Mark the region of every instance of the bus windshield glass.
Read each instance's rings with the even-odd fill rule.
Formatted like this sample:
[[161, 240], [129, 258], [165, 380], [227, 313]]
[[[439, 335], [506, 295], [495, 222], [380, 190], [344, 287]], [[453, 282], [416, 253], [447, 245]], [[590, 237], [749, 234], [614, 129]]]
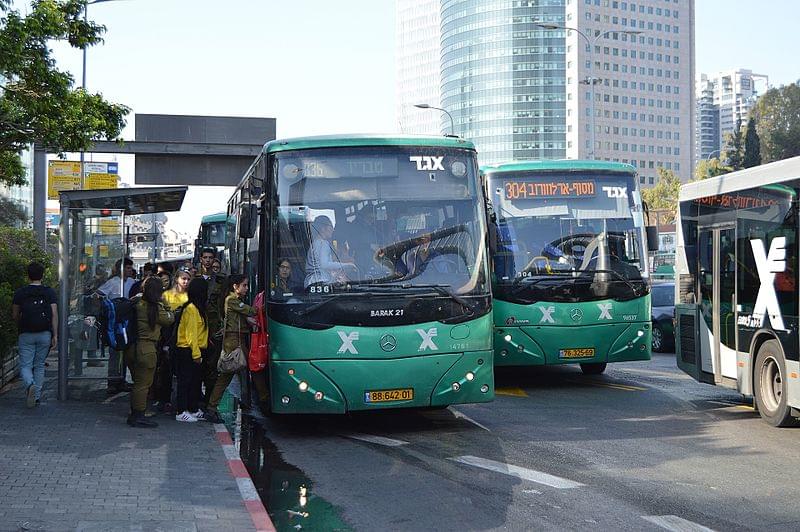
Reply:
[[645, 253], [643, 247], [644, 225], [640, 198], [633, 174], [569, 174], [521, 172], [489, 174], [488, 185], [496, 215], [497, 250], [494, 256], [495, 272], [499, 295], [514, 295], [520, 300], [575, 301], [609, 298], [636, 298], [647, 290]]
[[335, 148], [289, 151], [276, 154], [273, 164], [274, 190], [272, 217], [273, 230], [270, 296], [272, 300], [294, 303], [317, 302], [338, 294], [361, 295], [401, 294], [412, 298], [425, 291], [444, 297], [487, 294], [483, 206], [473, 151], [425, 146], [393, 147]]
[[225, 233], [226, 229], [226, 222], [216, 222], [214, 223], [207, 223], [203, 225], [202, 236], [202, 242], [203, 246], [207, 246], [214, 247], [218, 246], [222, 247], [226, 245], [226, 237]]

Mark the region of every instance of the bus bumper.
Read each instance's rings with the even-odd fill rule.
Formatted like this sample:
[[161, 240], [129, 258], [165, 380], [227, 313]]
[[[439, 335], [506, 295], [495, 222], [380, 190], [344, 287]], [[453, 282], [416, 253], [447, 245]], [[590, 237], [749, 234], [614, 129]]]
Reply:
[[[440, 406], [453, 404], [487, 402], [494, 399], [493, 352], [486, 350], [379, 360], [347, 359], [300, 361], [271, 361], [271, 410], [276, 413], [290, 413], [341, 414], [349, 411]], [[368, 402], [367, 393], [372, 391], [404, 390], [413, 389], [413, 399], [378, 402]]]
[[[495, 329], [494, 344], [496, 366], [519, 366], [614, 362], [641, 360], [649, 360], [651, 356], [652, 333], [650, 322], [626, 322], [569, 327], [561, 326], [535, 326], [525, 327], [503, 326]], [[578, 356], [593, 348], [594, 356]], [[546, 350], [543, 346], [549, 346]]]

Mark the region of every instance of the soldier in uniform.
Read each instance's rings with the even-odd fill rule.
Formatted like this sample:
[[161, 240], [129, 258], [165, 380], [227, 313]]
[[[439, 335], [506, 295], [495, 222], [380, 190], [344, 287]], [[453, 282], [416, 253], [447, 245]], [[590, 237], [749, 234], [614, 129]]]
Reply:
[[[232, 274], [228, 280], [230, 289], [225, 300], [224, 322], [222, 342], [222, 347], [226, 353], [235, 350], [238, 346], [247, 353], [247, 343], [251, 330], [251, 325], [255, 323], [254, 317], [256, 312], [254, 308], [244, 303], [242, 299], [246, 297], [249, 290], [249, 282], [246, 276], [239, 274]], [[219, 373], [210, 395], [206, 409], [205, 418], [214, 423], [221, 422], [217, 412], [217, 408], [223, 394], [233, 378], [234, 373]]]
[[162, 326], [168, 326], [173, 323], [174, 317], [171, 311], [165, 307], [162, 301], [163, 286], [158, 278], [150, 277], [144, 281], [142, 295], [137, 297], [136, 309], [138, 338], [136, 343], [128, 347], [125, 351], [125, 362], [131, 370], [134, 382], [131, 393], [131, 411], [127, 421], [130, 426], [152, 428], [158, 425], [145, 417], [148, 393], [152, 383], [157, 363], [157, 344], [160, 338]]
[[226, 277], [213, 271], [213, 264], [216, 259], [216, 251], [212, 248], [204, 248], [200, 255], [200, 271], [198, 275], [208, 282], [207, 316], [208, 324], [208, 347], [201, 366], [201, 376], [204, 388], [204, 402], [208, 405], [218, 374], [216, 367], [222, 348], [222, 332], [224, 309], [224, 297], [223, 290]]

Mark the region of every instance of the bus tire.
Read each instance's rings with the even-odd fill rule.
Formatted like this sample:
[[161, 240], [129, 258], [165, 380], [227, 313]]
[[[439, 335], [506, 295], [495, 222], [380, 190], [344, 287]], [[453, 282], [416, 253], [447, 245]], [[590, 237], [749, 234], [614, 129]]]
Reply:
[[653, 325], [652, 332], [652, 350], [655, 352], [662, 352], [664, 349], [664, 334], [661, 328], [657, 325]]
[[595, 375], [602, 374], [605, 370], [607, 366], [607, 363], [581, 363], [580, 366], [584, 374], [589, 375]]
[[754, 393], [756, 406], [760, 415], [766, 422], [775, 427], [783, 427], [797, 425], [797, 420], [793, 417], [788, 401], [785, 358], [777, 340], [772, 339], [763, 343], [757, 353], [754, 371]]

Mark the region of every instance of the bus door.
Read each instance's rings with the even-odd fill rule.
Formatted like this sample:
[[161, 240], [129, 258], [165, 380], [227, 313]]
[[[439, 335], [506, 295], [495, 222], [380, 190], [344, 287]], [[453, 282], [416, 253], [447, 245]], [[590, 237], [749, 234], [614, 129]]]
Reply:
[[735, 227], [731, 225], [699, 228], [698, 241], [698, 285], [700, 320], [699, 340], [701, 349], [701, 370], [714, 375], [714, 384], [723, 384], [723, 378], [736, 379], [737, 372], [736, 347], [736, 282]]

